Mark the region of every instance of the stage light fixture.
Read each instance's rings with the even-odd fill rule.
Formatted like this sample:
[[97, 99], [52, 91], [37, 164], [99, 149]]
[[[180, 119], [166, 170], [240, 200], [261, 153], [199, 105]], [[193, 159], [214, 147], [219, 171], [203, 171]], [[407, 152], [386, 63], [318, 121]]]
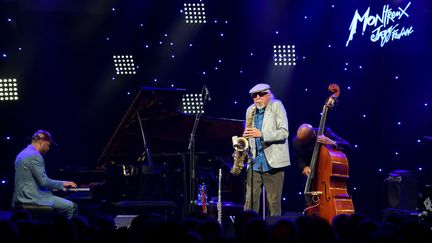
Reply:
[[295, 45], [274, 45], [273, 48], [273, 55], [274, 65], [277, 66], [295, 66], [296, 64], [296, 56]]
[[134, 62], [133, 55], [113, 55], [113, 59], [116, 72], [117, 75], [132, 75], [136, 74], [136, 68]]
[[0, 101], [13, 101], [18, 100], [18, 94], [17, 81], [15, 78], [11, 79], [10, 78], [6, 79], [7, 78], [1, 79], [0, 77]]
[[186, 23], [190, 24], [199, 23], [206, 23], [206, 19], [205, 8], [204, 3], [184, 3], [184, 11], [185, 19]]
[[182, 108], [183, 112], [187, 114], [191, 114], [204, 113], [203, 104], [203, 99], [202, 94], [184, 94], [182, 98]]

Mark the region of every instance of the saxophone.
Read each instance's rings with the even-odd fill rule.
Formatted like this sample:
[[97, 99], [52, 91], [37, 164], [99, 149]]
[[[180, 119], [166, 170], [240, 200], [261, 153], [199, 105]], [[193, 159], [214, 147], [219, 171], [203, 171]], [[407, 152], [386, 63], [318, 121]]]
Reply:
[[[246, 152], [243, 152], [249, 148], [249, 144], [247, 139], [243, 137], [234, 136], [232, 137], [233, 145], [235, 150], [233, 154], [234, 160], [233, 166], [231, 169], [230, 173], [236, 176], [240, 174], [244, 166], [244, 161], [246, 156]], [[254, 119], [255, 117], [256, 110], [256, 106], [253, 106], [250, 114], [246, 121], [246, 127], [248, 128], [252, 128]]]

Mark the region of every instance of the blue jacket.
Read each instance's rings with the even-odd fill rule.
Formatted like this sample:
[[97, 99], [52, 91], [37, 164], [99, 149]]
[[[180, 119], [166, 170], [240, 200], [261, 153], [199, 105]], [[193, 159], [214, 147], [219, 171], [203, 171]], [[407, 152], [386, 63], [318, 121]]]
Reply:
[[26, 203], [51, 206], [53, 205], [53, 196], [51, 190], [54, 189], [63, 190], [63, 181], [49, 179], [45, 170], [45, 163], [42, 155], [38, 152], [34, 146], [30, 144], [17, 155], [15, 162], [15, 178], [14, 193], [12, 201], [12, 208], [18, 203]]

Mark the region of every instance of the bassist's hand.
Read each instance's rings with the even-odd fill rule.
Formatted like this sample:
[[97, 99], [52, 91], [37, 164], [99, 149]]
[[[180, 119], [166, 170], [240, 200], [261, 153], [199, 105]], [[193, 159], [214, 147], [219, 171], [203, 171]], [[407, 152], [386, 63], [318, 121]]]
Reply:
[[310, 176], [309, 175], [311, 171], [310, 167], [309, 166], [305, 166], [303, 170], [302, 174], [306, 176]]
[[322, 143], [320, 144], [335, 146], [336, 144], [336, 142], [329, 138], [324, 135], [319, 135], [317, 139], [318, 143]]

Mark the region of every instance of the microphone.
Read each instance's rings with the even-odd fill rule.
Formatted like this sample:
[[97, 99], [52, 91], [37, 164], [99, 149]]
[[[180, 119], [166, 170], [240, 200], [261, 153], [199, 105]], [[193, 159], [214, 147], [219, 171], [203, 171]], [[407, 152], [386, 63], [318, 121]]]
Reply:
[[211, 98], [210, 93], [206, 85], [204, 85], [205, 92], [206, 98], [207, 96], [208, 101], [211, 101]]

